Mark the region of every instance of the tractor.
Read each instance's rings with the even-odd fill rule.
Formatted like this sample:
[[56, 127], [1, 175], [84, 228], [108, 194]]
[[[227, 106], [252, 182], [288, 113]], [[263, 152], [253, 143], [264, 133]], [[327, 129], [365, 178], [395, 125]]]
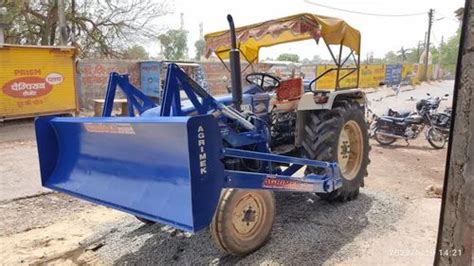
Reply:
[[[168, 65], [162, 101], [159, 106], [131, 84], [126, 74], [110, 73], [102, 117], [38, 117], [35, 121], [42, 185], [51, 189], [132, 214], [145, 223], [161, 223], [189, 232], [196, 232], [208, 227], [217, 246], [226, 252], [235, 255], [246, 255], [258, 249], [269, 240], [276, 212], [274, 191], [315, 193], [326, 201], [348, 201], [357, 198], [366, 176], [369, 159], [368, 133], [364, 117], [366, 101], [365, 94], [358, 88], [360, 53], [360, 33], [340, 19], [304, 13], [242, 27], [235, 28], [232, 17], [228, 14], [229, 30], [205, 35], [207, 57], [214, 53], [231, 72], [231, 95], [214, 97], [201, 87], [174, 63]], [[243, 89], [240, 57], [244, 57], [250, 67], [257, 61], [260, 48], [289, 42], [312, 39], [318, 42], [322, 37], [336, 64], [310, 82], [310, 92], [304, 92], [302, 78], [283, 79], [270, 73], [252, 71], [244, 77], [248, 84]], [[117, 88], [121, 89], [128, 102], [128, 117], [112, 117], [112, 107]], [[335, 88], [316, 88], [317, 80], [331, 72], [336, 74]], [[339, 84], [350, 74], [357, 75], [357, 81], [353, 88], [344, 88]], [[339, 53], [336, 57], [330, 48], [339, 45]], [[350, 51], [347, 56], [342, 57], [343, 48]], [[353, 66], [346, 66], [352, 57]]]

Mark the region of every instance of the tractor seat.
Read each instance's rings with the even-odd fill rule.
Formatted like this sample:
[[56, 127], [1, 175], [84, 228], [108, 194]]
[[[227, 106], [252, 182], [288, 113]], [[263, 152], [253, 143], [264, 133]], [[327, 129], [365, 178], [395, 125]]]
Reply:
[[286, 112], [295, 110], [304, 91], [303, 85], [303, 81], [300, 77], [291, 79], [280, 81], [280, 86], [276, 90], [276, 98], [271, 104], [275, 110], [284, 111]]
[[277, 96], [277, 100], [280, 102], [285, 101], [290, 101], [299, 100], [303, 93], [303, 80], [300, 78], [294, 78], [292, 79], [284, 80], [280, 82], [280, 86], [277, 88], [276, 92]]

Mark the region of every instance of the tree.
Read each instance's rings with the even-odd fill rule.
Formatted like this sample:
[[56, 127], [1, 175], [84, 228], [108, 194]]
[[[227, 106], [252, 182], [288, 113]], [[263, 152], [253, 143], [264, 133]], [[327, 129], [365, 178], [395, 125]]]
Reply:
[[321, 57], [318, 55], [314, 55], [311, 61], [311, 63], [319, 64], [320, 63], [323, 61]]
[[180, 60], [185, 58], [187, 54], [187, 31], [183, 30], [169, 30], [164, 34], [162, 34], [158, 37], [163, 49], [162, 52], [165, 58], [169, 60]]
[[[120, 57], [124, 48], [134, 43], [141, 43], [155, 39], [162, 30], [153, 25], [157, 18], [167, 14], [166, 2], [155, 2], [151, 0], [131, 0], [127, 1], [115, 0], [72, 0], [66, 1], [65, 12], [67, 25], [68, 45], [74, 45], [80, 48], [82, 57], [95, 56]], [[6, 43], [42, 45], [55, 45], [58, 41], [58, 0], [31, 1], [27, 0], [0, 0], [0, 6], [7, 9], [6, 20], [9, 26], [5, 33]]]
[[149, 59], [149, 55], [148, 53], [143, 46], [137, 45], [132, 45], [134, 46], [129, 47], [124, 51], [123, 52], [123, 58], [126, 59], [140, 59], [142, 60]]
[[399, 58], [394, 51], [390, 51], [386, 53], [384, 59], [384, 63], [389, 64], [393, 64], [400, 63], [400, 59]]
[[306, 64], [310, 64], [311, 62], [311, 60], [307, 58], [303, 58], [301, 61], [301, 63]]
[[384, 59], [375, 57], [372, 57], [371, 60], [371, 62], [369, 63], [374, 64], [384, 64]]
[[286, 53], [282, 53], [284, 54], [280, 54], [277, 58], [278, 61], [284, 61], [299, 62], [299, 56], [296, 54]]
[[449, 40], [445, 43], [440, 45], [439, 50], [439, 62], [443, 68], [444, 69], [448, 70], [453, 73], [454, 73], [456, 64], [457, 62], [457, 57], [459, 48], [460, 36], [460, 31], [458, 30], [455, 36], [452, 37], [448, 39]]
[[413, 64], [418, 63], [421, 55], [421, 51], [418, 50], [418, 48], [409, 48], [411, 49], [406, 49], [410, 51], [406, 53], [406, 58], [404, 62], [404, 63]]
[[198, 40], [194, 43], [196, 51], [195, 60], [199, 61], [201, 58], [203, 54], [205, 47], [205, 41], [202, 39]]
[[435, 46], [430, 46], [430, 51], [432, 60], [432, 64], [439, 64], [440, 62], [440, 54], [439, 49]]

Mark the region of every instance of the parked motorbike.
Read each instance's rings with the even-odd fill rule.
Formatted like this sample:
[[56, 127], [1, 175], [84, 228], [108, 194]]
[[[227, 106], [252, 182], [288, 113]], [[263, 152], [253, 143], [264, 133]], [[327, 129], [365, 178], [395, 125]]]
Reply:
[[366, 109], [366, 121], [369, 134], [369, 138], [373, 138], [374, 136], [376, 122], [379, 118], [379, 116], [373, 112], [373, 111], [367, 104]]
[[373, 134], [376, 141], [382, 145], [389, 145], [393, 143], [398, 139], [403, 139], [408, 142], [409, 139], [415, 139], [422, 133], [426, 126], [428, 127], [425, 133], [425, 137], [432, 147], [439, 149], [443, 148], [446, 142], [446, 137], [441, 128], [438, 127], [433, 121], [433, 117], [437, 112], [441, 99], [438, 97], [433, 98], [428, 94], [429, 98], [420, 100], [416, 104], [416, 112], [401, 115], [400, 113], [390, 116], [389, 115], [378, 118], [375, 124]]
[[432, 124], [438, 128], [445, 136], [447, 138], [449, 137], [450, 127], [451, 129], [452, 112], [452, 108], [447, 108], [442, 112], [432, 114]]
[[[366, 116], [367, 125], [369, 133], [369, 138], [373, 138], [375, 134], [376, 124], [377, 126], [377, 121], [380, 117], [368, 106], [366, 106], [367, 113]], [[412, 112], [404, 111], [398, 111], [394, 110], [390, 107], [385, 114], [384, 115], [384, 116], [397, 117], [405, 117], [409, 116]]]

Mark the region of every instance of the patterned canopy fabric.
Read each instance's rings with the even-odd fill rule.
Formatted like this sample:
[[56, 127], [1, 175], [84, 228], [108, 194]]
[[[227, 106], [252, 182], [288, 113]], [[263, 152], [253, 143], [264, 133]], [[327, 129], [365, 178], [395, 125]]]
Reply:
[[[285, 43], [310, 39], [314, 39], [317, 41], [322, 37], [327, 44], [341, 44], [353, 50], [355, 54], [360, 54], [360, 40], [361, 36], [359, 31], [348, 24], [343, 20], [336, 18], [304, 13], [295, 15], [236, 28], [237, 42], [242, 54], [248, 62], [253, 62], [258, 59], [259, 51], [260, 48]], [[228, 52], [230, 48], [230, 37], [229, 30], [205, 34], [205, 41], [206, 57], [209, 57], [213, 52], [221, 58], [226, 60], [229, 56]]]

